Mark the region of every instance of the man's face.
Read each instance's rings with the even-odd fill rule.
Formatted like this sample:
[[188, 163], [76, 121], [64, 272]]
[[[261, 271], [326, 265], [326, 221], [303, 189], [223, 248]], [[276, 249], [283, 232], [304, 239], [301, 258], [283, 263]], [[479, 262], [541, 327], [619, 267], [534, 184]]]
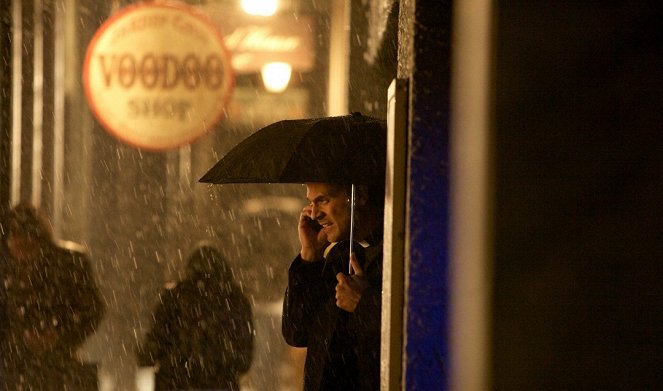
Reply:
[[39, 243], [35, 239], [30, 237], [30, 235], [22, 234], [10, 234], [7, 240], [7, 246], [10, 254], [15, 260], [21, 261], [29, 259], [36, 255], [39, 251]]
[[330, 243], [349, 239], [350, 235], [350, 216], [351, 212], [350, 207], [349, 197], [345, 188], [339, 185], [324, 183], [307, 183], [307, 199], [310, 201], [311, 213], [310, 217], [322, 226], [322, 230]]

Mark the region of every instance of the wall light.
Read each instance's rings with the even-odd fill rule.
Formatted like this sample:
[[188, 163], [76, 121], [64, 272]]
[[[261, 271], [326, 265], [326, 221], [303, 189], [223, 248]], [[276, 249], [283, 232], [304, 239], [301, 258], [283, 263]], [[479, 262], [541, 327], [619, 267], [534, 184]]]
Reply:
[[262, 16], [272, 16], [276, 11], [278, 7], [278, 0], [242, 0], [241, 5], [242, 9], [247, 13], [251, 15]]
[[287, 88], [292, 72], [292, 68], [290, 64], [283, 62], [272, 62], [262, 65], [261, 72], [263, 83], [267, 91], [275, 93], [283, 92]]

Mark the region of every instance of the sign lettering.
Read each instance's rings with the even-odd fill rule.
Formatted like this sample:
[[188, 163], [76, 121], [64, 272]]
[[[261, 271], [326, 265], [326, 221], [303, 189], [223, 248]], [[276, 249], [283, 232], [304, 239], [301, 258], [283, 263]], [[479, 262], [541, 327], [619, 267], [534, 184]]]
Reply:
[[92, 39], [86, 54], [83, 77], [88, 102], [97, 119], [109, 132], [125, 142], [144, 149], [161, 150], [174, 148], [189, 143], [209, 131], [222, 116], [233, 86], [233, 75], [230, 56], [220, 33], [213, 23], [188, 6], [159, 3], [145, 3], [124, 8], [103, 24]]

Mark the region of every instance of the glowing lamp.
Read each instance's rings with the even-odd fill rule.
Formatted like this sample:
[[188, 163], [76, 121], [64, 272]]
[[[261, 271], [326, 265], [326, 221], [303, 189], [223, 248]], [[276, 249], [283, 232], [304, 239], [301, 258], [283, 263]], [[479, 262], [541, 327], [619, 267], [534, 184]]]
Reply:
[[241, 5], [242, 9], [247, 13], [251, 15], [262, 16], [271, 16], [276, 12], [278, 0], [242, 0]]
[[263, 83], [267, 91], [275, 93], [283, 92], [287, 88], [292, 72], [292, 68], [290, 64], [283, 62], [274, 62], [265, 64], [262, 68], [261, 72]]

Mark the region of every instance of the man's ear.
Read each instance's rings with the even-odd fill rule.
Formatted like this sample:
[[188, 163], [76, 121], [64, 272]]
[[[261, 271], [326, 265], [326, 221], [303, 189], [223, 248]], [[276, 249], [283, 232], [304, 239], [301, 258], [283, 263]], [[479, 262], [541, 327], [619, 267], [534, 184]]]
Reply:
[[365, 206], [368, 202], [368, 187], [365, 185], [355, 185], [355, 205], [358, 206]]

